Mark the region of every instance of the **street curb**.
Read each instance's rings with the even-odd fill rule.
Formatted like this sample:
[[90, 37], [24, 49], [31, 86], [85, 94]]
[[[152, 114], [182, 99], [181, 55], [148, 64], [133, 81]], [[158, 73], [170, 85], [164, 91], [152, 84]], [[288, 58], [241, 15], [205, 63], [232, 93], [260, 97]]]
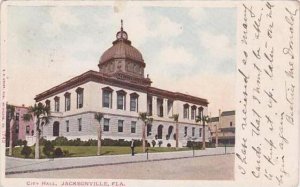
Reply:
[[151, 162], [156, 161], [174, 160], [181, 159], [198, 157], [209, 156], [226, 155], [233, 154], [235, 153], [229, 153], [225, 154], [224, 153], [220, 154], [213, 154], [205, 155], [191, 156], [187, 156], [172, 158], [168, 158], [154, 159], [146, 160], [128, 161], [111, 163], [93, 164], [78, 166], [72, 166], [55, 168], [39, 169], [32, 170], [16, 171], [5, 172], [5, 175], [17, 174], [22, 173], [29, 173], [46, 171], [61, 170], [71, 169], [80, 168], [92, 167], [99, 166], [117, 165], [133, 163]]

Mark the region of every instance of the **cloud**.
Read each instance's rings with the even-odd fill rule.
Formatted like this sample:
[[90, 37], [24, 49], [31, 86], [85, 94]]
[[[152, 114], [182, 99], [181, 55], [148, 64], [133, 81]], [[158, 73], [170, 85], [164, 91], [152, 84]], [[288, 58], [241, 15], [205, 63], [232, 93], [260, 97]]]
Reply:
[[218, 109], [225, 110], [235, 110], [235, 104], [234, 100], [235, 96], [235, 75], [230, 75], [203, 73], [202, 74], [198, 73], [199, 74], [192, 74], [189, 76], [183, 77], [179, 79], [161, 74], [159, 78], [159, 82], [154, 82], [154, 86], [168, 90], [175, 91], [207, 99], [209, 103], [208, 109], [210, 113], [214, 116], [218, 115]]
[[193, 7], [192, 9], [191, 7], [188, 13], [188, 15], [195, 21], [200, 22], [204, 20], [207, 16], [207, 15], [204, 9], [202, 8], [197, 7]]
[[158, 62], [166, 64], [179, 65], [187, 65], [192, 64], [196, 62], [196, 58], [183, 47], [179, 46], [166, 46], [166, 47], [161, 49], [159, 54], [158, 57]]
[[206, 49], [209, 54], [210, 55], [217, 59], [222, 60], [229, 59], [233, 58], [235, 53], [234, 42], [230, 41], [229, 37], [223, 34], [215, 34], [211, 32], [201, 31], [203, 32], [199, 32], [198, 37], [201, 45]]
[[49, 10], [49, 14], [51, 21], [46, 23], [42, 25], [42, 29], [46, 32], [44, 33], [51, 36], [58, 34], [62, 32], [62, 27], [67, 25], [76, 26], [80, 24], [80, 22], [78, 18], [73, 14], [72, 13], [69, 8], [61, 6], [57, 6], [55, 7], [50, 7]]
[[168, 17], [160, 16], [155, 20], [155, 29], [152, 30], [153, 34], [152, 32], [151, 37], [159, 37], [163, 39], [167, 39], [173, 37], [179, 36], [182, 32], [183, 28], [182, 24], [176, 23], [178, 22], [171, 21]]

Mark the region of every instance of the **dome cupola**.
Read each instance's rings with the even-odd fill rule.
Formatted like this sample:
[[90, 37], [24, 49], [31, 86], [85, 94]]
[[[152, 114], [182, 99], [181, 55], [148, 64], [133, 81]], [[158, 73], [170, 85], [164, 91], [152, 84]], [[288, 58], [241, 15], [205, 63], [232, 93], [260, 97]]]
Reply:
[[123, 20], [121, 20], [121, 26], [120, 31], [117, 32], [116, 36], [116, 40], [112, 42], [113, 46], [112, 46], [103, 53], [101, 57], [98, 65], [100, 72], [102, 72], [108, 74], [112, 74], [118, 72], [123, 72], [133, 76], [144, 77], [144, 71], [145, 65], [141, 52], [137, 49], [131, 45], [131, 41], [129, 40], [128, 39], [128, 35], [126, 31], [124, 31], [123, 26]]

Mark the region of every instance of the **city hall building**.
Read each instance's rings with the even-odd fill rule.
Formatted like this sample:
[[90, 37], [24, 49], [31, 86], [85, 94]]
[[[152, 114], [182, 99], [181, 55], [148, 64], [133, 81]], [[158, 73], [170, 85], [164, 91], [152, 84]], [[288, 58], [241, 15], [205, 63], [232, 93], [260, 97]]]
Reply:
[[175, 146], [175, 136], [176, 126], [174, 120], [170, 118], [173, 114], [179, 114], [179, 146], [185, 146], [188, 140], [202, 141], [203, 130], [205, 130], [206, 137], [205, 138], [208, 142], [209, 136], [208, 128], [202, 129], [202, 124], [195, 122], [196, 116], [202, 113], [207, 116], [208, 101], [205, 99], [177, 92], [173, 92], [157, 88], [151, 86], [152, 82], [149, 77], [144, 77], [144, 70], [146, 66], [141, 52], [132, 46], [127, 34], [121, 25], [121, 29], [116, 35], [116, 40], [112, 42], [113, 45], [104, 52], [101, 57], [98, 66], [100, 71], [88, 71], [39, 94], [35, 98], [36, 102], [41, 102], [50, 106], [52, 119], [49, 124], [43, 127], [42, 132], [42, 136], [48, 139], [53, 139], [59, 136], [63, 136], [69, 139], [80, 138], [81, 140], [96, 139], [97, 135], [98, 122], [95, 118], [95, 113], [100, 112], [105, 115], [101, 122], [103, 130], [103, 138], [131, 140], [132, 139], [141, 139], [143, 122], [137, 118], [140, 112], [146, 112], [154, 119], [152, 123], [146, 125], [146, 138], [149, 142], [153, 140], [162, 141], [162, 146], [166, 146], [169, 142], [173, 146]]

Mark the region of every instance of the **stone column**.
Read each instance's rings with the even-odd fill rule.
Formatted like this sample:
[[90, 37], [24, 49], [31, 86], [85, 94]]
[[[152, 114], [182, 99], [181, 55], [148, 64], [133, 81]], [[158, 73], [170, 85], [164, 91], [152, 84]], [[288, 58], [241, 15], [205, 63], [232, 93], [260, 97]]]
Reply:
[[168, 99], [163, 99], [163, 116], [166, 118], [168, 118]]
[[157, 97], [156, 96], [152, 96], [152, 114], [153, 116], [157, 116]]

